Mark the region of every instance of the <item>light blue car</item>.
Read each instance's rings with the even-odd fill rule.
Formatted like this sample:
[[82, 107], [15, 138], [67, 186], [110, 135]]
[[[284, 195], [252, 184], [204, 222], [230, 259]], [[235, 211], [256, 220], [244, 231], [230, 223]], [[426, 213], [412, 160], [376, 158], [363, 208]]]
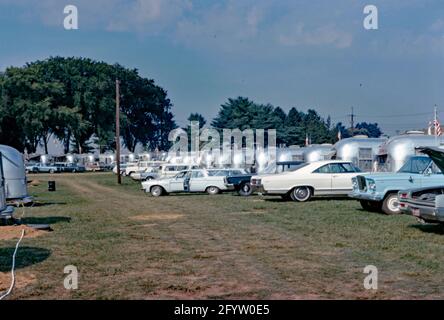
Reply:
[[352, 179], [353, 190], [349, 195], [349, 197], [359, 200], [363, 208], [370, 211], [382, 211], [387, 214], [397, 214], [401, 213], [399, 207], [398, 192], [402, 190], [424, 187], [439, 186], [444, 185], [444, 176], [440, 170], [428, 156], [412, 156], [397, 173], [379, 173], [359, 175]]

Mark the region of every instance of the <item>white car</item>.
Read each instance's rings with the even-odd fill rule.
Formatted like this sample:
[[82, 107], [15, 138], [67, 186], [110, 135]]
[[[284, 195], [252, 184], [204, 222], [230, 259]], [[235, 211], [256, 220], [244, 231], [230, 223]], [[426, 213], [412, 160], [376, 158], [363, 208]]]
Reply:
[[227, 170], [216, 170], [194, 169], [192, 170], [186, 170], [180, 172], [173, 177], [149, 180], [142, 182], [142, 188], [146, 193], [150, 193], [156, 197], [170, 193], [181, 192], [206, 192], [211, 195], [217, 194], [223, 191], [232, 190], [233, 188], [225, 184], [225, 178], [229, 171]]
[[126, 176], [130, 176], [135, 173], [140, 173], [148, 171], [154, 168], [159, 168], [159, 166], [160, 166], [166, 162], [158, 161], [140, 161], [138, 162], [132, 163], [125, 168], [125, 172]]
[[[120, 163], [120, 174], [124, 176], [126, 173], [125, 171], [127, 167], [131, 165], [135, 165], [135, 163]], [[117, 174], [117, 165], [114, 165], [112, 172], [115, 174]]]
[[254, 176], [251, 179], [251, 185], [259, 190], [259, 192], [270, 195], [280, 195], [285, 199], [290, 199], [301, 202], [308, 201], [311, 197], [322, 196], [346, 196], [352, 189], [352, 178], [361, 173], [359, 168], [355, 167], [352, 163], [338, 160], [324, 160], [301, 165], [297, 170], [274, 175]]

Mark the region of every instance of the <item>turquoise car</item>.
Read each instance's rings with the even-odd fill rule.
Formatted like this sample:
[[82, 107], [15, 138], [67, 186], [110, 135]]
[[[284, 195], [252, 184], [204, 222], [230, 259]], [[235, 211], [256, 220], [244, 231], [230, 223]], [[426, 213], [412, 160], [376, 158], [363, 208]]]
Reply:
[[401, 213], [399, 206], [398, 196], [398, 192], [403, 190], [416, 188], [438, 186], [444, 185], [444, 176], [440, 170], [428, 156], [412, 156], [397, 173], [379, 173], [359, 175], [352, 179], [353, 190], [349, 195], [349, 197], [359, 200], [363, 209], [371, 211], [381, 211], [387, 214], [397, 214]]

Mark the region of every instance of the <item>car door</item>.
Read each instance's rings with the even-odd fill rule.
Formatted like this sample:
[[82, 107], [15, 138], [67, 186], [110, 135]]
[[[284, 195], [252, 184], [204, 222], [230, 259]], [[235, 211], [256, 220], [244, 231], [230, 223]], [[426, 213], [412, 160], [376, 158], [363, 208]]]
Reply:
[[183, 192], [184, 190], [184, 183], [188, 172], [186, 171], [182, 171], [175, 176], [171, 178], [169, 178], [169, 185], [170, 189], [169, 192]]
[[315, 195], [329, 194], [331, 192], [332, 184], [331, 186], [332, 176], [331, 170], [329, 164], [325, 164], [313, 171], [308, 180], [310, 181], [310, 185], [314, 186], [315, 191]]
[[202, 170], [193, 170], [191, 175], [190, 182], [190, 192], [204, 192], [207, 186], [207, 182], [208, 178], [204, 171]]
[[331, 163], [330, 166], [332, 173], [332, 194], [346, 194], [352, 191], [352, 178], [357, 175], [357, 173], [352, 165], [348, 163]]

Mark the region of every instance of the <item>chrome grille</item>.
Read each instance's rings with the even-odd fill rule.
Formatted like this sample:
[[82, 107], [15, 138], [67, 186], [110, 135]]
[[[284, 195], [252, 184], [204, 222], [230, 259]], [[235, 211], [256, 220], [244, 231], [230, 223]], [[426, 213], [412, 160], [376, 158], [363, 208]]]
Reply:
[[361, 176], [357, 176], [357, 179], [359, 190], [363, 191], [366, 190], [366, 181], [365, 177]]

